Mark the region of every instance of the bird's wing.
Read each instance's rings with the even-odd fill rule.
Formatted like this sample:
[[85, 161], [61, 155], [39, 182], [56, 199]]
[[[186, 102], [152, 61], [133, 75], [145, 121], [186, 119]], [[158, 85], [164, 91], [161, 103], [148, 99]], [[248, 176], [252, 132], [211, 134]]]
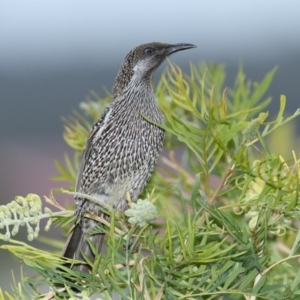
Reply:
[[81, 192], [80, 189], [81, 182], [82, 180], [82, 176], [87, 162], [93, 146], [93, 143], [94, 137], [97, 133], [103, 124], [106, 116], [107, 115], [109, 111], [109, 107], [107, 107], [100, 119], [97, 122], [93, 127], [89, 135], [82, 155], [79, 169], [77, 174], [77, 178], [75, 187], [75, 191], [77, 192]]
[[[104, 234], [100, 233], [98, 234], [94, 234], [88, 237], [87, 234], [95, 225], [96, 221], [86, 218], [82, 218], [79, 223], [75, 224], [73, 230], [69, 236], [64, 248], [62, 252], [62, 256], [68, 258], [73, 258], [81, 261], [85, 261], [84, 255], [91, 261], [95, 260], [94, 259], [94, 254], [90, 247], [90, 246], [87, 240], [88, 238], [96, 248], [96, 252], [100, 252], [103, 244], [104, 238]], [[95, 138], [97, 134], [105, 125], [105, 121], [108, 118], [109, 106], [104, 112], [102, 116], [99, 120], [93, 127], [91, 131], [87, 140], [85, 148], [83, 152], [77, 177], [76, 186], [76, 192], [86, 192], [81, 190], [82, 178], [85, 169], [88, 162], [89, 157], [94, 146]], [[76, 214], [80, 214], [83, 212], [82, 209], [87, 199], [80, 199], [80, 197], [75, 197], [77, 206], [76, 210]], [[91, 268], [86, 264], [74, 265], [73, 269], [87, 272]], [[98, 207], [94, 207], [93, 213], [99, 215], [103, 215], [101, 211]]]

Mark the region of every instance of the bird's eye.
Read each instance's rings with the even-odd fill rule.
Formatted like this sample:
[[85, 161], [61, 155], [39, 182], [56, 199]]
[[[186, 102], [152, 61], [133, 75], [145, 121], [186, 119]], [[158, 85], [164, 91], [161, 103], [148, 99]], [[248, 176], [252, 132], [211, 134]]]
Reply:
[[147, 50], [146, 48], [144, 52], [146, 53], [144, 54], [151, 55], [154, 53], [154, 50], [150, 48], [147, 48]]

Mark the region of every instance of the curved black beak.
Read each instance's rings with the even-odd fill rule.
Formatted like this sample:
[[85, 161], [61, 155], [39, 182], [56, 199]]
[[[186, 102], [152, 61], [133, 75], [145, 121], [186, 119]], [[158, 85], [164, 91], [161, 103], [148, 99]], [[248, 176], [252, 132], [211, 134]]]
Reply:
[[169, 55], [176, 52], [192, 48], [194, 48], [198, 47], [192, 44], [182, 43], [178, 44], [175, 44], [169, 47], [167, 51], [167, 55]]

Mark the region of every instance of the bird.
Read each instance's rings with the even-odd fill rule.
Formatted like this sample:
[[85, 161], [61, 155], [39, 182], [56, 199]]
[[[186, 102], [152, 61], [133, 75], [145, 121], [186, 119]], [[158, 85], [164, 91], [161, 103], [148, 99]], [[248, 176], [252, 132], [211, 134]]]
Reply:
[[[87, 272], [91, 269], [85, 262], [85, 258], [94, 261], [94, 255], [87, 239], [94, 245], [97, 253], [101, 252], [104, 241], [104, 233], [90, 233], [99, 223], [95, 220], [84, 216], [86, 212], [105, 217], [101, 209], [108, 205], [118, 212], [125, 212], [128, 208], [128, 196], [132, 202], [136, 202], [151, 176], [163, 147], [165, 132], [158, 124], [164, 124], [164, 117], [156, 102], [151, 81], [152, 74], [168, 56], [176, 52], [196, 47], [195, 45], [186, 43], [172, 44], [154, 42], [136, 46], [127, 54], [115, 80], [111, 101], [100, 118], [93, 127], [89, 135], [82, 155], [75, 188], [76, 220], [62, 252], [63, 257], [77, 260], [84, 263], [72, 265], [72, 269]], [[90, 201], [91, 197], [97, 201]]]

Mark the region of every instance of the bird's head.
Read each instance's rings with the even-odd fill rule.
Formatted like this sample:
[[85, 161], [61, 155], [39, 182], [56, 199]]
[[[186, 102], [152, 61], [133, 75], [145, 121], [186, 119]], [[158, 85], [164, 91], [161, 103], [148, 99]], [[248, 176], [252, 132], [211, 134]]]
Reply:
[[179, 44], [169, 44], [163, 43], [153, 42], [151, 43], [143, 44], [136, 47], [129, 52], [125, 58], [117, 77], [115, 83], [113, 91], [114, 98], [121, 94], [122, 92], [133, 79], [137, 81], [145, 79], [150, 79], [151, 75], [156, 68], [166, 59], [166, 57], [176, 52], [196, 47], [195, 45], [183, 43]]

